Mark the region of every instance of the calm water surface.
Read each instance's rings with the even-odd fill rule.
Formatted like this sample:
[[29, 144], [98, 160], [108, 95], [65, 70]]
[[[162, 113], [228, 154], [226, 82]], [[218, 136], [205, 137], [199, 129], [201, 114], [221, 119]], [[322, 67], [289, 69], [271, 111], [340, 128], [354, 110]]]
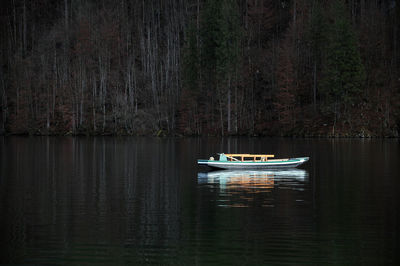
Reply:
[[[0, 264], [93, 264], [222, 265], [301, 265], [305, 264], [326, 265], [393, 265], [399, 263], [400, 239], [400, 140], [345, 140], [242, 138], [191, 138], [175, 139], [98, 137], [94, 138], [50, 137], [2, 137], [0, 144]], [[311, 156], [310, 161], [301, 168], [287, 171], [227, 171], [207, 172], [207, 168], [199, 168], [196, 164], [197, 158], [206, 158], [218, 152], [245, 153], [272, 153], [280, 157]]]

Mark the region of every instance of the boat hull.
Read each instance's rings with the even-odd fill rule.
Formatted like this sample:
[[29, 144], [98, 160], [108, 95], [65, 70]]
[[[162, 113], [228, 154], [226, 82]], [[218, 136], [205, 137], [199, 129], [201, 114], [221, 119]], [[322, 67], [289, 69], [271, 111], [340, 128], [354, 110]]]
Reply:
[[249, 162], [243, 161], [224, 161], [202, 160], [198, 160], [198, 165], [204, 165], [216, 169], [232, 170], [241, 169], [281, 169], [294, 168], [308, 161], [310, 157], [303, 157], [299, 158], [293, 158], [285, 160], [277, 160], [261, 162], [247, 161]]

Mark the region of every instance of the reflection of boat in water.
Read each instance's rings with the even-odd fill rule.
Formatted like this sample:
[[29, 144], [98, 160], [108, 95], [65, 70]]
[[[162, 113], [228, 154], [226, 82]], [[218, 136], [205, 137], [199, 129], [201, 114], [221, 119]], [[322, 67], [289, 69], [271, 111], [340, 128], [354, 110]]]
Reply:
[[253, 171], [247, 170], [242, 171], [238, 170], [222, 170], [218, 171], [202, 172], [198, 173], [198, 181], [200, 184], [203, 183], [213, 184], [218, 183], [224, 187], [222, 188], [226, 188], [226, 186], [245, 187], [257, 187], [272, 188], [277, 181], [284, 180], [295, 180], [301, 182], [305, 181], [308, 176], [308, 171], [301, 169], [290, 169], [286, 170], [264, 170], [260, 171], [254, 170]]
[[223, 170], [198, 173], [198, 185], [212, 192], [217, 191], [219, 196], [218, 201], [218, 206], [227, 207], [246, 207], [252, 204], [261, 204], [262, 207], [274, 207], [276, 204], [275, 198], [277, 194], [272, 192], [278, 189], [293, 190], [302, 191], [308, 179], [308, 171], [301, 169], [289, 169], [285, 170]]
[[284, 169], [293, 168], [298, 166], [308, 161], [309, 157], [292, 158], [284, 159], [270, 159], [275, 157], [272, 155], [267, 155], [245, 154], [227, 154], [221, 153], [218, 160], [216, 160], [211, 156], [209, 160], [199, 159], [198, 161], [198, 165], [205, 165], [217, 169]]
[[198, 173], [198, 179], [201, 180], [207, 181], [207, 180], [211, 181], [217, 179], [233, 178], [237, 177], [252, 178], [263, 178], [267, 177], [271, 178], [289, 178], [293, 179], [304, 180], [308, 175], [307, 171], [302, 169], [288, 169], [286, 170], [222, 170], [206, 172], [202, 172]]

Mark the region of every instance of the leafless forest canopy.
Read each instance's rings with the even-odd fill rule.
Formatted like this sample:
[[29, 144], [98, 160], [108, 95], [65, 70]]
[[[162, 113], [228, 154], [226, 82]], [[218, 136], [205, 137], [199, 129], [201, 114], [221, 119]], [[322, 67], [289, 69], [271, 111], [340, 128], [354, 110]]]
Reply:
[[0, 29], [0, 97], [1, 103], [0, 134], [73, 134], [170, 135], [252, 135], [319, 136], [398, 136], [400, 131], [400, 107], [399, 38], [400, 2], [391, 0], [160, 0], [8, 0], [2, 2]]

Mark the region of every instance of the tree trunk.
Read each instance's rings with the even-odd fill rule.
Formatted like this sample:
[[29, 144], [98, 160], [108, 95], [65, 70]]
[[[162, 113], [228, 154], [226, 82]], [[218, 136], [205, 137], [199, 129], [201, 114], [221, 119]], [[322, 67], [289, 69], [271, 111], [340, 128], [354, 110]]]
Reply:
[[237, 93], [238, 95], [237, 86], [237, 69], [236, 71], [235, 88], [235, 134], [238, 134], [238, 97]]
[[314, 62], [313, 75], [313, 105], [315, 115], [317, 111], [316, 105], [317, 97], [316, 98], [317, 92], [317, 65], [316, 58]]
[[220, 98], [219, 102], [220, 108], [220, 119], [221, 133], [222, 138], [224, 135], [224, 128], [223, 119], [223, 115], [222, 102], [221, 97], [218, 98]]
[[65, 18], [64, 16], [65, 30], [67, 34], [68, 32], [69, 25], [68, 20], [69, 15], [68, 8], [68, 0], [64, 0], [64, 14]]
[[45, 87], [47, 87], [47, 92], [46, 99], [47, 97], [46, 106], [46, 126], [47, 134], [48, 134], [50, 127], [50, 96], [51, 98], [50, 93], [50, 87], [49, 89], [50, 84], [49, 84]]
[[[52, 101], [52, 117], [54, 118], [55, 113], [56, 97], [56, 90], [58, 83], [58, 79], [57, 56], [56, 47], [55, 47], [54, 48], [54, 57], [53, 74], [53, 84]], [[54, 43], [54, 47], [55, 45]]]
[[96, 93], [97, 95], [96, 88], [96, 79], [97, 78], [93, 77], [93, 82], [92, 99], [92, 111], [93, 127], [93, 131], [95, 132], [97, 131], [96, 124]]
[[13, 20], [14, 18], [13, 23], [13, 34], [14, 48], [18, 47], [17, 46], [17, 20], [16, 11], [15, 0], [13, 0]]
[[25, 0], [24, 0], [23, 5], [23, 50], [22, 52], [23, 56], [26, 56], [27, 44], [27, 29], [26, 6]]
[[0, 101], [1, 99], [1, 110], [2, 115], [0, 119], [1, 119], [1, 123], [0, 134], [6, 133], [5, 132], [5, 125], [7, 117], [7, 96], [6, 94], [4, 80], [3, 75], [1, 69], [0, 71], [0, 75], [1, 81], [0, 79], [2, 89], [1, 94]]
[[228, 128], [227, 129], [228, 135], [231, 131], [231, 79], [229, 76], [228, 83], [228, 93], [227, 98], [228, 98], [227, 100], [228, 104], [227, 102], [228, 107], [227, 105], [228, 111], [228, 119], [227, 117], [228, 121], [227, 120], [228, 124]]

